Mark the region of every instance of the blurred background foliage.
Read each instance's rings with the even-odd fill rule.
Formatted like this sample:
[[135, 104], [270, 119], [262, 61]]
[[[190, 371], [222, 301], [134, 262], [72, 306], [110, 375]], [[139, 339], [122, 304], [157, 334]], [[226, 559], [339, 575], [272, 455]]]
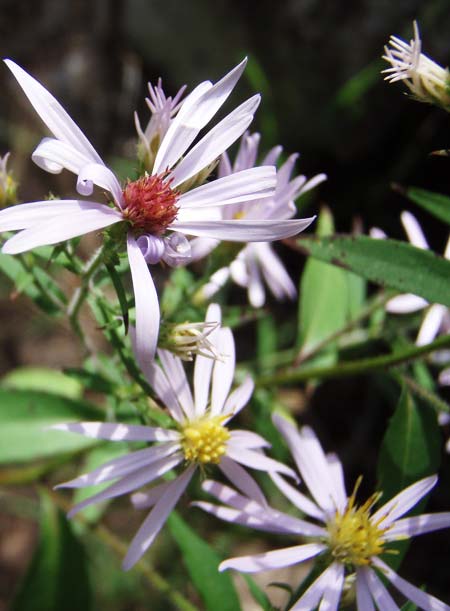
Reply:
[[[161, 76], [167, 94], [174, 94], [184, 82], [191, 88], [202, 79], [216, 80], [247, 54], [250, 63], [227, 108], [258, 90], [264, 95], [252, 129], [262, 132], [262, 150], [281, 143], [286, 153], [301, 152], [298, 170], [308, 175], [326, 171], [328, 179], [307, 211], [315, 214], [323, 203], [332, 211], [337, 231], [349, 231], [355, 227], [366, 233], [373, 224], [382, 227], [391, 237], [404, 238], [398, 218], [405, 207], [416, 213], [433, 248], [442, 253], [448, 234], [434, 218], [416, 209], [390, 187], [393, 182], [449, 194], [449, 159], [429, 156], [430, 151], [449, 147], [448, 115], [438, 109], [411, 101], [400, 86], [390, 86], [383, 82], [381, 52], [391, 33], [410, 39], [413, 18], [419, 21], [425, 52], [446, 67], [450, 53], [450, 2], [446, 0], [350, 0], [344, 3], [327, 0], [217, 0], [213, 3], [206, 0], [68, 0], [0, 0], [0, 45], [2, 57], [11, 57], [45, 84], [79, 124], [102, 155], [126, 175], [126, 160], [135, 154], [134, 109], [146, 122], [146, 83]], [[315, 426], [326, 448], [339, 452], [345, 464], [350, 483], [361, 471], [368, 472], [367, 485], [375, 482], [376, 453], [398, 393], [382, 376], [375, 375], [323, 383], [314, 393], [293, 387], [283, 393], [282, 401]], [[24, 364], [59, 368], [80, 366], [82, 354], [66, 323], [40, 316], [25, 297], [14, 298], [9, 283], [0, 278], [0, 374]], [[10, 165], [20, 185], [21, 201], [40, 199], [50, 192], [66, 196], [74, 192], [74, 180], [66, 173], [55, 177], [44, 173], [31, 163], [30, 153], [45, 131], [6, 68], [0, 68], [0, 153], [12, 152]], [[38, 497], [33, 489], [23, 486], [0, 496], [0, 611], [6, 610], [25, 573], [37, 538]], [[122, 574], [115, 559], [95, 539], [87, 550], [96, 572], [89, 587], [96, 589], [96, 608], [115, 610], [168, 609], [166, 597], [156, 593], [140, 573]], [[438, 535], [431, 535], [421, 547], [423, 554], [406, 562], [404, 576], [429, 585], [432, 592], [447, 598], [445, 570], [448, 554]], [[46, 496], [41, 504], [41, 539], [56, 529], [74, 551], [77, 524], [66, 527]], [[260, 350], [266, 349], [270, 322], [237, 334], [239, 360], [251, 357], [255, 337]], [[125, 502], [118, 503], [118, 510], [107, 518], [112, 529], [128, 538], [141, 517], [133, 515]], [[174, 547], [169, 535], [160, 538], [150, 554], [162, 573], [173, 569]], [[207, 519], [218, 551], [224, 553], [240, 539], [240, 530], [227, 541], [218, 524]], [[443, 483], [429, 509], [448, 509], [448, 467], [444, 467]], [[300, 276], [299, 255], [277, 245], [297, 283]], [[270, 397], [261, 390], [253, 405], [264, 429]], [[273, 305], [274, 321], [294, 319], [297, 304]], [[183, 566], [175, 567], [175, 582], [196, 601]], [[76, 570], [87, 588], [89, 578], [81, 571], [76, 557], [64, 559], [66, 576]], [[17, 609], [45, 609], [45, 602], [32, 604], [16, 597]], [[201, 532], [207, 518], [191, 511], [189, 521]], [[258, 534], [250, 533], [243, 550], [258, 549]], [[25, 579], [29, 585], [40, 576], [30, 572]], [[243, 295], [237, 291], [232, 298], [242, 301]], [[280, 445], [274, 452], [286, 458]], [[73, 283], [69, 275], [59, 281]], [[264, 582], [276, 581], [272, 574]]]

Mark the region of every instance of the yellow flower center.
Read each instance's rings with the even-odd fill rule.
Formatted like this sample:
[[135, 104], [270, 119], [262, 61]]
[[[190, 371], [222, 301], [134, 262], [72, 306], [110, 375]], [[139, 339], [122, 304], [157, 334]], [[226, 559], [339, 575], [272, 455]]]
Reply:
[[374, 523], [371, 519], [370, 511], [382, 494], [376, 492], [359, 508], [355, 503], [355, 496], [362, 478], [359, 478], [352, 494], [348, 501], [345, 511], [341, 514], [337, 512], [333, 520], [327, 525], [329, 536], [329, 544], [333, 557], [339, 562], [356, 566], [369, 565], [371, 556], [376, 556], [385, 551], [384, 547], [385, 541], [381, 538], [386, 529], [379, 528], [378, 521]]
[[211, 463], [218, 464], [226, 449], [226, 441], [230, 438], [230, 434], [227, 428], [222, 424], [223, 416], [208, 416], [196, 421], [189, 422], [183, 427], [181, 443], [185, 458], [188, 461], [202, 463], [202, 464]]

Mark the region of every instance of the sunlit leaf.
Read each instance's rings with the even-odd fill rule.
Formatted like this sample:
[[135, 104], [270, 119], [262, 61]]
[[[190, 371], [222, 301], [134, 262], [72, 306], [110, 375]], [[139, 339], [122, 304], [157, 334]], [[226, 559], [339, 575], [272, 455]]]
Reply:
[[78, 399], [82, 396], [83, 388], [81, 384], [76, 380], [56, 370], [42, 367], [20, 367], [10, 372], [1, 378], [0, 383], [1, 387], [8, 389], [27, 390], [32, 390], [46, 392], [74, 399]]

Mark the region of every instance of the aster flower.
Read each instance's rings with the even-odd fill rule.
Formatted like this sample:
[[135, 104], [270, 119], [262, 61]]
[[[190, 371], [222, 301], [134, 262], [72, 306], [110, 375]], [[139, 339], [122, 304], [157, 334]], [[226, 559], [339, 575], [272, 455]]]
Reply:
[[414, 20], [414, 38], [408, 43], [394, 35], [390, 37], [389, 46], [385, 46], [383, 59], [390, 63], [391, 67], [382, 71], [388, 75], [384, 78], [391, 83], [401, 81], [405, 84], [415, 99], [425, 102], [433, 103], [448, 109], [450, 108], [450, 95], [449, 91], [450, 81], [450, 75], [448, 69], [442, 67], [421, 52], [422, 46], [417, 22]]
[[[211, 298], [230, 278], [238, 285], [247, 289], [249, 301], [253, 307], [261, 307], [265, 301], [264, 280], [275, 297], [279, 300], [286, 298], [295, 299], [296, 289], [281, 261], [268, 242], [260, 241], [246, 246], [239, 252], [231, 264], [216, 271], [200, 290], [199, 297], [206, 300]], [[270, 199], [242, 201], [221, 210], [222, 219], [291, 219], [296, 213], [295, 200], [303, 194], [312, 189], [326, 179], [326, 174], [319, 174], [308, 180], [302, 175], [291, 177], [298, 154], [293, 154], [278, 168], [275, 192]], [[222, 155], [219, 167], [219, 177], [229, 176], [254, 167], [257, 163], [260, 134], [254, 133], [243, 136], [233, 165], [226, 152]], [[216, 247], [219, 242], [200, 238], [191, 243], [194, 258], [199, 259]], [[282, 151], [282, 146], [276, 146], [268, 152], [261, 162], [261, 166], [276, 164]]]
[[[131, 568], [150, 546], [195, 473], [215, 464], [227, 478], [240, 489], [258, 490], [257, 485], [244, 467], [267, 471], [278, 471], [295, 478], [295, 473], [284, 465], [265, 456], [262, 450], [270, 444], [257, 434], [244, 430], [229, 430], [228, 423], [247, 403], [253, 391], [253, 380], [249, 377], [231, 393], [235, 362], [234, 340], [229, 328], [217, 328], [210, 334], [209, 339], [220, 359], [215, 360], [202, 355], [196, 357], [193, 378], [194, 393], [192, 394], [180, 359], [166, 350], [158, 349], [161, 366], [155, 363], [145, 364], [142, 371], [173, 419], [174, 428], [167, 428], [94, 422], [59, 424], [51, 428], [76, 433], [95, 438], [116, 441], [156, 442], [156, 444], [113, 460], [98, 468], [61, 485], [63, 487], [78, 488], [116, 480], [112, 485], [78, 504], [69, 512], [69, 518], [89, 505], [134, 491], [161, 478], [172, 469], [182, 466], [181, 471], [174, 480], [158, 482], [146, 492], [136, 493], [132, 498], [135, 508], [151, 510], [132, 541], [123, 564], [125, 569]], [[213, 303], [208, 309], [206, 323], [220, 323], [220, 307]]]
[[293, 235], [307, 227], [314, 219], [290, 220], [266, 219], [222, 220], [219, 208], [245, 200], [268, 197], [273, 193], [276, 178], [274, 168], [269, 166], [250, 169], [212, 181], [188, 192], [181, 192], [182, 185], [213, 161], [246, 130], [261, 99], [258, 94], [243, 103], [212, 128], [192, 149], [188, 149], [201, 130], [213, 117], [231, 93], [245, 66], [245, 60], [214, 85], [207, 81], [200, 84], [185, 99], [160, 143], [151, 175], [146, 175], [122, 187], [114, 173], [107, 167], [86, 137], [52, 95], [24, 70], [10, 60], [5, 60], [38, 114], [55, 137], [43, 139], [33, 154], [32, 159], [45, 170], [56, 173], [64, 168], [78, 175], [77, 190], [83, 196], [92, 195], [94, 184], [106, 191], [113, 202], [109, 206], [96, 201], [75, 199], [32, 202], [0, 212], [0, 231], [21, 230], [4, 244], [3, 253], [15, 254], [43, 245], [49, 245], [121, 222], [126, 230], [127, 251], [135, 294], [137, 347], [141, 362], [153, 360], [157, 342], [160, 316], [158, 298], [147, 264], [154, 264], [162, 260], [171, 265], [186, 263], [190, 257], [190, 245], [184, 234], [236, 241], [255, 241], [279, 239]]
[[291, 607], [297, 611], [310, 611], [318, 606], [320, 610], [337, 611], [346, 581], [354, 584], [358, 611], [388, 610], [399, 610], [379, 576], [384, 577], [409, 600], [426, 611], [448, 611], [450, 607], [401, 578], [379, 556], [390, 552], [390, 543], [450, 526], [450, 513], [425, 514], [408, 518], [402, 517], [433, 488], [437, 481], [437, 476], [425, 478], [408, 487], [375, 511], [374, 507], [381, 495], [376, 493], [362, 505], [358, 505], [355, 498], [360, 479], [349, 498], [345, 489], [342, 465], [336, 455], [325, 455], [313, 431], [306, 426], [300, 430], [283, 418], [274, 415], [274, 422], [286, 440], [301, 476], [309, 490], [312, 500], [288, 483], [278, 474], [273, 474], [272, 479], [282, 493], [302, 512], [315, 521], [309, 522], [270, 508], [260, 490], [258, 498], [249, 490], [246, 495], [213, 481], [204, 481], [204, 488], [225, 505], [197, 501], [196, 505], [224, 520], [283, 535], [303, 536], [309, 539], [306, 543], [261, 554], [230, 559], [221, 563], [219, 570], [232, 569], [249, 573], [289, 566], [315, 558], [322, 558], [327, 567]]

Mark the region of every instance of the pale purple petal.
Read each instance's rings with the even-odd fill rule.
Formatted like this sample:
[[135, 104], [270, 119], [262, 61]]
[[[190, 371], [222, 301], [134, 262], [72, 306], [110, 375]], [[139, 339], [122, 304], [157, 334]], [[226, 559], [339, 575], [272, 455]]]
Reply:
[[223, 562], [219, 566], [219, 571], [231, 569], [246, 573], [251, 573], [279, 568], [293, 565], [299, 563], [316, 556], [326, 549], [326, 545], [315, 543], [300, 545], [250, 556], [245, 556], [238, 558], [232, 558]]
[[284, 148], [280, 145], [278, 145], [274, 147], [267, 153], [262, 162], [262, 165], [274, 165], [277, 163], [278, 159], [281, 154]]
[[154, 506], [159, 499], [162, 495], [171, 485], [173, 480], [159, 484], [158, 484], [149, 489], [144, 492], [139, 492], [135, 493], [131, 496], [131, 500], [134, 508], [139, 510], [144, 509], [148, 509]]
[[401, 214], [401, 221], [409, 240], [412, 245], [422, 249], [429, 249], [429, 246], [421, 228], [417, 220], [414, 215], [404, 210]]
[[244, 468], [236, 462], [225, 455], [222, 458], [219, 464], [219, 467], [222, 472], [233, 485], [246, 495], [253, 499], [262, 506], [266, 506], [267, 502], [263, 493], [259, 486], [256, 482]]
[[91, 438], [104, 439], [114, 441], [172, 441], [179, 438], [179, 433], [174, 430], [166, 429], [159, 427], [152, 427], [141, 425], [128, 425], [120, 423], [90, 422], [78, 422], [74, 423], [64, 423], [52, 425], [48, 428], [57, 430], [80, 434]]
[[193, 176], [214, 161], [240, 137], [252, 121], [254, 113], [259, 105], [260, 101], [260, 95], [255, 95], [235, 109], [206, 134], [190, 152], [182, 159], [173, 172], [174, 181], [173, 186], [175, 187]]
[[272, 518], [262, 514], [248, 514], [236, 509], [203, 501], [191, 502], [191, 506], [199, 508], [208, 513], [222, 520], [250, 528], [272, 533], [283, 534], [291, 534], [290, 530], [281, 525], [279, 521], [274, 521]]
[[442, 325], [445, 316], [447, 312], [446, 306], [439, 304], [434, 304], [429, 309], [424, 318], [420, 327], [416, 341], [416, 345], [422, 346], [432, 342], [436, 337]]
[[326, 521], [326, 515], [319, 507], [308, 498], [288, 483], [277, 473], [271, 473], [270, 476], [274, 483], [285, 496], [300, 510], [310, 516], [322, 521]]
[[248, 374], [243, 383], [235, 389], [233, 391], [228, 397], [222, 410], [222, 414], [227, 416], [226, 422], [237, 414], [249, 401], [254, 389], [254, 381]]
[[370, 229], [369, 234], [371, 238], [376, 239], [387, 239], [387, 235], [382, 229], [377, 227], [374, 227]]
[[328, 454], [326, 457], [328, 463], [334, 490], [334, 498], [338, 509], [342, 514], [345, 510], [348, 502], [347, 492], [346, 492], [344, 476], [342, 464], [340, 460], [336, 454]]
[[13, 230], [26, 229], [41, 222], [50, 220], [59, 215], [71, 215], [82, 211], [97, 210], [104, 210], [106, 214], [109, 214], [110, 208], [97, 202], [81, 200], [46, 200], [16, 205], [0, 211], [0, 232]]
[[363, 575], [367, 585], [373, 598], [376, 602], [378, 609], [384, 611], [400, 611], [400, 610], [381, 581], [372, 569], [368, 568], [366, 569], [361, 569], [361, 574]]
[[68, 143], [78, 150], [95, 163], [103, 163], [101, 159], [91, 144], [86, 137], [55, 98], [36, 80], [20, 67], [11, 60], [6, 59], [5, 62], [12, 72], [39, 116], [56, 138]]
[[[258, 488], [258, 497], [262, 499], [262, 504], [259, 500], [252, 496], [244, 496], [233, 489], [214, 480], [205, 480], [202, 485], [202, 489], [213, 496], [219, 501], [248, 514], [257, 514], [265, 511], [267, 507], [267, 503], [262, 491]], [[244, 488], [243, 482], [241, 482], [240, 490]], [[228, 477], [227, 472], [224, 470], [224, 474]], [[248, 492], [244, 490], [244, 494], [248, 494]]]
[[185, 459], [183, 453], [179, 452], [148, 465], [139, 468], [133, 473], [123, 477], [117, 482], [100, 492], [88, 498], [74, 506], [72, 510], [68, 513], [68, 517], [72, 517], [81, 510], [90, 505], [104, 500], [113, 498], [127, 493], [149, 483], [169, 471]]
[[209, 207], [223, 206], [272, 196], [276, 181], [276, 174], [274, 166], [262, 166], [253, 168], [214, 180], [189, 191], [181, 196], [179, 200], [179, 218], [183, 220], [183, 212], [187, 210]]
[[344, 582], [344, 567], [341, 563], [333, 562], [329, 568], [329, 573], [324, 593], [318, 611], [338, 611], [339, 604], [341, 597], [342, 590]]
[[[221, 241], [211, 239], [203, 238], [195, 238], [190, 242], [191, 248], [191, 261], [197, 261], [203, 258], [212, 252], [218, 245]], [[217, 289], [221, 288], [221, 284]]]
[[245, 59], [214, 85], [205, 84], [199, 85], [200, 96], [194, 91], [185, 100], [169, 128], [159, 148], [154, 165], [153, 172], [157, 173], [173, 166], [183, 155], [200, 131], [213, 117], [228, 97], [244, 70], [247, 60]]
[[171, 386], [185, 414], [188, 419], [193, 419], [195, 415], [193, 399], [187, 378], [181, 360], [167, 350], [159, 349], [158, 354], [165, 372], [167, 379]]
[[242, 465], [258, 470], [283, 473], [288, 476], [296, 480], [298, 479], [294, 471], [282, 463], [272, 459], [259, 452], [243, 448], [238, 446], [234, 446], [231, 439], [227, 443], [226, 455]]
[[223, 267], [218, 270], [210, 276], [209, 281], [201, 287], [201, 296], [204, 301], [208, 300], [216, 294], [226, 283], [230, 275], [230, 271], [228, 267]]
[[378, 558], [374, 558], [373, 562], [389, 580], [406, 598], [425, 611], [450, 611], [450, 607], [443, 602], [430, 595], [406, 581], [391, 569], [388, 565]]
[[255, 309], [263, 306], [265, 302], [265, 291], [257, 261], [250, 250], [246, 259], [248, 274], [248, 284], [247, 288], [248, 292], [248, 298], [250, 303]]
[[39, 144], [32, 154], [32, 160], [42, 169], [48, 172], [56, 174], [60, 173], [64, 168], [76, 174], [80, 171], [83, 166], [87, 164], [92, 163], [92, 159], [88, 157], [82, 152], [67, 142], [52, 138], [45, 137]]
[[421, 297], [411, 294], [403, 294], [392, 298], [387, 302], [385, 307], [388, 312], [396, 314], [403, 314], [415, 312], [420, 310], [424, 308], [428, 305], [427, 301]]
[[358, 611], [375, 611], [375, 608], [370, 591], [366, 582], [364, 574], [364, 569], [357, 568], [356, 573], [356, 589], [357, 607]]
[[79, 173], [77, 183], [77, 190], [81, 195], [90, 196], [93, 190], [93, 185], [96, 185], [112, 194], [115, 204], [121, 209], [123, 206], [123, 200], [122, 189], [116, 176], [109, 168], [102, 164], [93, 163], [83, 166]]
[[[194, 375], [195, 416], [199, 417], [203, 415], [207, 406], [209, 397], [211, 377], [214, 361], [213, 359], [198, 354], [195, 360]], [[205, 322], [211, 323], [216, 322], [219, 326], [221, 322], [221, 313], [220, 306], [216, 304], [210, 304], [206, 313]], [[220, 328], [216, 328], [209, 335], [209, 340], [214, 342], [214, 337]]]
[[150, 546], [164, 524], [168, 516], [176, 504], [188, 485], [191, 478], [196, 469], [196, 465], [191, 465], [167, 487], [137, 532], [130, 545], [122, 566], [124, 570], [128, 570], [134, 565]]
[[265, 448], [270, 447], [271, 444], [261, 436], [251, 431], [235, 429], [231, 433], [230, 439], [234, 445], [240, 445], [249, 449]]
[[265, 280], [274, 296], [279, 300], [286, 298], [295, 299], [297, 294], [296, 288], [294, 284], [283, 265], [280, 259], [275, 253], [269, 244], [263, 243], [257, 243], [251, 246], [255, 248], [262, 273]]
[[436, 484], [438, 479], [437, 476], [434, 475], [423, 479], [413, 484], [406, 488], [381, 507], [378, 511], [374, 513], [371, 519], [372, 523], [378, 523], [381, 528], [386, 528], [396, 520], [406, 513], [420, 501]]
[[398, 538], [407, 538], [446, 528], [450, 528], [450, 512], [441, 512], [443, 513], [425, 514], [396, 520], [382, 537], [388, 541], [396, 540]]
[[139, 363], [151, 362], [154, 358], [159, 332], [160, 315], [158, 298], [151, 274], [140, 249], [131, 233], [129, 233], [127, 239], [127, 249], [135, 299], [136, 325], [136, 355]]
[[291, 611], [310, 611], [316, 608], [320, 601], [324, 596], [329, 586], [336, 583], [336, 563], [332, 563], [309, 587], [291, 608]]
[[218, 239], [229, 241], [246, 242], [251, 242], [272, 241], [291, 237], [306, 229], [314, 220], [316, 216], [304, 219], [276, 220], [247, 220], [237, 219], [233, 220], [193, 221], [184, 223], [176, 221], [172, 223], [170, 228], [174, 230], [180, 231], [188, 235]]
[[105, 206], [100, 209], [96, 208], [81, 211], [67, 215], [59, 214], [53, 218], [37, 223], [30, 227], [21, 231], [12, 237], [3, 245], [2, 252], [9, 254], [16, 254], [27, 251], [39, 246], [55, 244], [93, 231], [102, 229], [123, 220], [119, 212]]
[[214, 362], [212, 375], [211, 394], [211, 404], [210, 411], [211, 415], [218, 415], [222, 410], [231, 387], [234, 375], [235, 363], [235, 348], [233, 335], [229, 328], [220, 328], [214, 333], [213, 337], [209, 336], [210, 341], [219, 357]]

